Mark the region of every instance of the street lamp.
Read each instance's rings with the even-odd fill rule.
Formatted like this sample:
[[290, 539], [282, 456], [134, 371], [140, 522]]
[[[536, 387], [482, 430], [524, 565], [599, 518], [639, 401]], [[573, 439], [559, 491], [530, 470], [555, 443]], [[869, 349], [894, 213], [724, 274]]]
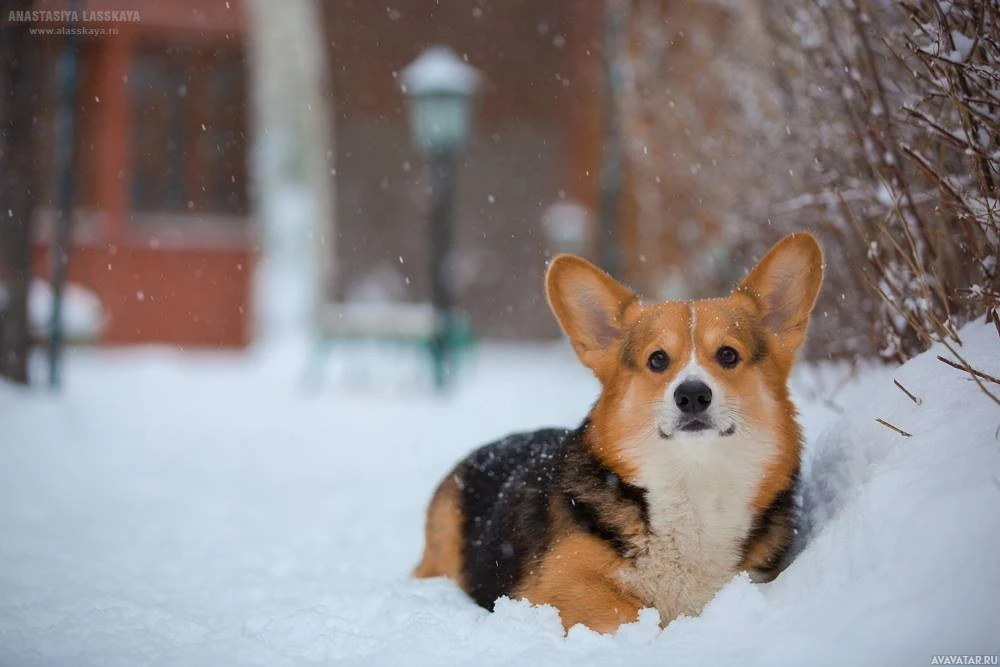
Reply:
[[590, 211], [583, 205], [571, 200], [561, 200], [549, 206], [542, 216], [543, 231], [553, 253], [566, 253], [578, 255], [586, 255], [592, 233], [592, 223]]
[[402, 90], [406, 97], [411, 131], [416, 145], [427, 158], [431, 169], [431, 300], [437, 316], [432, 348], [436, 385], [442, 389], [446, 383], [451, 341], [457, 323], [453, 312], [453, 297], [448, 258], [451, 241], [455, 157], [469, 135], [474, 95], [479, 87], [480, 73], [461, 60], [448, 47], [436, 46], [425, 51], [401, 72]]
[[416, 143], [423, 153], [430, 156], [443, 152], [454, 152], [464, 143], [469, 131], [473, 98], [479, 86], [480, 76], [479, 72], [459, 58], [448, 47], [436, 46], [426, 50], [401, 72], [402, 89], [407, 98], [411, 131]]

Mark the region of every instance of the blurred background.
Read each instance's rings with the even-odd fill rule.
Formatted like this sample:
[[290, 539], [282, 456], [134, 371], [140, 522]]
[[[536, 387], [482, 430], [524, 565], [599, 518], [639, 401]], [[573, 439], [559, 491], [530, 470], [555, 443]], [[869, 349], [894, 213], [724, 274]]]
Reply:
[[652, 300], [724, 294], [777, 237], [802, 228], [819, 234], [828, 254], [828, 276], [812, 331], [808, 357], [905, 359], [929, 340], [997, 307], [997, 130], [996, 45], [996, 3], [953, 2], [944, 13], [932, 2], [865, 4], [698, 0], [400, 0], [396, 2], [283, 0], [128, 0], [5, 0], [0, 18], [0, 372], [18, 382], [27, 382], [29, 349], [48, 350], [56, 367], [62, 346], [161, 344], [183, 349], [244, 347], [295, 333], [316, 341], [315, 365], [342, 341], [383, 340], [425, 345], [443, 383], [453, 351], [481, 340], [554, 340], [559, 334], [542, 295], [545, 261], [560, 251], [585, 255]]

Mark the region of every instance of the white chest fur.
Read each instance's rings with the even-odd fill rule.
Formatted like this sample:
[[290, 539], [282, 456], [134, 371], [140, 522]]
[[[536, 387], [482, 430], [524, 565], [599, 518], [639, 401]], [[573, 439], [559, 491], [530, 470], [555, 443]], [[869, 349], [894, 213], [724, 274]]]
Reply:
[[753, 522], [751, 505], [760, 485], [765, 467], [776, 450], [772, 439], [763, 434], [745, 431], [733, 436], [688, 436], [644, 442], [634, 449], [641, 457], [639, 482], [647, 491], [651, 534], [631, 569], [623, 573], [623, 583], [641, 600], [657, 608], [664, 624], [681, 614], [695, 615], [736, 572], [741, 558], [741, 545]]

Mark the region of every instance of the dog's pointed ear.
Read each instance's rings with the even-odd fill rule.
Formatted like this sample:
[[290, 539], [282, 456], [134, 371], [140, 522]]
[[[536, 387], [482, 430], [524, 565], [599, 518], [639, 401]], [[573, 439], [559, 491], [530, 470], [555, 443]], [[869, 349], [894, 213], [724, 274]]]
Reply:
[[796, 233], [787, 236], [773, 246], [734, 291], [746, 294], [757, 301], [763, 312], [763, 322], [770, 332], [780, 337], [785, 347], [794, 353], [804, 341], [810, 315], [815, 304], [823, 278], [823, 253], [817, 239], [810, 233]]
[[638, 298], [632, 291], [617, 282], [609, 275], [583, 259], [572, 255], [559, 255], [551, 261], [546, 276], [546, 291], [550, 306], [562, 329], [566, 333], [582, 363], [596, 372], [609, 351], [616, 351], [623, 338], [625, 324], [639, 307]]

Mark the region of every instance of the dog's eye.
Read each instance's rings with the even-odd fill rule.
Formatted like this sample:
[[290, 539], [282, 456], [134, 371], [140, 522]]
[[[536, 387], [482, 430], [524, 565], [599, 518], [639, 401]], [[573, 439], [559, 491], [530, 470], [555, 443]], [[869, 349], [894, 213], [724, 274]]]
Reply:
[[658, 373], [662, 372], [667, 368], [669, 361], [667, 354], [661, 350], [656, 350], [649, 355], [647, 362], [647, 367], [652, 371]]
[[718, 350], [716, 354], [717, 361], [724, 367], [731, 368], [738, 364], [740, 357], [738, 352], [733, 348], [729, 346], [721, 346]]

